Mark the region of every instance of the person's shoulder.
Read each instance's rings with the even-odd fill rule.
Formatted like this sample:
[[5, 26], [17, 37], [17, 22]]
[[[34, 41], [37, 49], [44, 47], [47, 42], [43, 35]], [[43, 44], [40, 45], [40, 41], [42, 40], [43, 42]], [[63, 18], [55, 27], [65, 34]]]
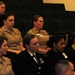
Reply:
[[52, 50], [50, 50], [45, 54], [50, 57], [54, 55], [56, 53]]
[[68, 48], [63, 51], [67, 54], [75, 53], [75, 50], [71, 47]]
[[17, 33], [21, 33], [19, 29], [17, 28], [13, 28], [14, 32]]
[[53, 53], [51, 49], [50, 51], [49, 51], [45, 54], [44, 58], [45, 62], [47, 59], [47, 61], [51, 61], [53, 57]]
[[33, 34], [33, 32], [31, 28], [27, 33], [28, 34]]
[[13, 28], [13, 30], [18, 31], [20, 30], [17, 28]]
[[41, 31], [48, 32], [46, 30], [42, 29]]
[[32, 31], [32, 27], [29, 31], [28, 29], [28, 32]]
[[49, 33], [45, 30], [41, 30], [42, 33], [47, 34]]
[[6, 63], [11, 64], [11, 62], [9, 58], [4, 56], [1, 57], [5, 60], [3, 61], [8, 62]]
[[2, 27], [0, 27], [0, 31], [5, 31], [5, 29], [2, 25]]
[[22, 61], [26, 60], [27, 56], [28, 58], [26, 50], [25, 50], [21, 52], [17, 55], [16, 60], [17, 61]]
[[11, 60], [7, 57], [3, 56], [1, 57], [6, 60]]
[[4, 32], [4, 29], [2, 28], [0, 28], [0, 32]]
[[7, 30], [3, 27], [1, 27], [0, 30], [0, 36], [4, 36], [6, 31]]
[[26, 53], [26, 50], [25, 50], [21, 52], [16, 56], [19, 57], [24, 57]]

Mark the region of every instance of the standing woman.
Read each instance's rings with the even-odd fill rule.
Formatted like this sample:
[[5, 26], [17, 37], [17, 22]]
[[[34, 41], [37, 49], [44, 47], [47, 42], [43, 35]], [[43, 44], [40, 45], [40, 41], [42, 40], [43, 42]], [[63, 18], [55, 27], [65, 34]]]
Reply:
[[7, 53], [8, 46], [7, 45], [7, 39], [3, 37], [0, 36], [0, 75], [14, 75], [14, 71], [13, 73], [11, 62], [9, 58], [3, 56]]
[[13, 59], [15, 59], [17, 54], [18, 54], [25, 49], [23, 46], [23, 40], [21, 34], [21, 33], [17, 28], [13, 28], [14, 24], [15, 17], [13, 17], [15, 16], [11, 13], [8, 12], [4, 14], [4, 21], [3, 19], [4, 24], [0, 29], [0, 36], [6, 37], [8, 39], [7, 44], [8, 42], [8, 52], [6, 56], [10, 58], [10, 60], [11, 58], [13, 62]]
[[0, 28], [3, 24], [3, 15], [5, 12], [5, 3], [1, 1], [0, 2]]
[[44, 24], [44, 20], [42, 16], [40, 15], [35, 15], [32, 20], [32, 24], [35, 26], [26, 33], [28, 34], [32, 34], [37, 36], [39, 40], [40, 47], [38, 51], [40, 53], [44, 54], [48, 52], [49, 50], [50, 49], [46, 46], [48, 45], [46, 44], [49, 39], [49, 35], [47, 31], [42, 29]]

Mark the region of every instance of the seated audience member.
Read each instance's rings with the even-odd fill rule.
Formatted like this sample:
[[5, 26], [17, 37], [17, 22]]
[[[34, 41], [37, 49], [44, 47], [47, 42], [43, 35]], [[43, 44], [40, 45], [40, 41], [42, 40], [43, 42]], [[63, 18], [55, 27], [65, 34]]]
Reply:
[[40, 47], [38, 51], [38, 52], [44, 54], [46, 53], [51, 49], [47, 47], [47, 44], [46, 44], [49, 39], [50, 36], [49, 35], [47, 31], [42, 29], [44, 24], [44, 20], [42, 16], [38, 15], [35, 15], [32, 20], [32, 24], [35, 26], [26, 33], [29, 34], [33, 34], [37, 36], [39, 40]]
[[70, 59], [70, 62], [71, 60], [74, 64], [75, 67], [75, 32], [74, 32], [71, 37], [72, 42], [71, 46], [70, 46], [64, 51]]
[[8, 47], [7, 44], [7, 39], [3, 37], [0, 36], [0, 75], [14, 75], [14, 71], [13, 73], [11, 62], [9, 58], [2, 56], [5, 55], [7, 52]]
[[44, 58], [44, 63], [45, 61], [44, 65], [46, 72], [47, 75], [55, 75], [55, 65], [59, 60], [64, 59], [65, 59], [65, 60], [69, 58], [67, 56], [63, 51], [65, 47], [65, 41], [63, 37], [59, 35], [52, 35], [52, 36], [47, 43], [48, 47], [49, 47], [53, 48], [49, 51], [47, 53]]
[[56, 75], [75, 75], [74, 67], [73, 63], [67, 60], [60, 60], [55, 66], [55, 71]]
[[5, 3], [1, 1], [0, 2], [0, 28], [3, 24], [3, 15], [5, 12]]
[[11, 13], [8, 12], [4, 14], [4, 16], [3, 20], [4, 24], [0, 29], [0, 36], [6, 37], [8, 39], [7, 44], [8, 42], [8, 52], [6, 56], [10, 58], [12, 61], [12, 63], [15, 59], [17, 54], [18, 54], [22, 51], [24, 50], [22, 37], [21, 34], [21, 33], [17, 28], [13, 28], [14, 24], [14, 19], [15, 21], [14, 15]]
[[42, 64], [39, 54], [38, 55], [37, 51], [39, 47], [38, 39], [35, 35], [29, 34], [28, 34], [24, 36], [24, 40], [22, 41], [24, 41], [24, 45], [26, 48], [27, 49], [23, 51], [19, 54], [18, 55], [16, 60], [12, 67], [13, 67], [13, 68], [15, 75], [23, 75], [21, 74], [26, 75], [44, 75], [42, 74], [43, 72]]

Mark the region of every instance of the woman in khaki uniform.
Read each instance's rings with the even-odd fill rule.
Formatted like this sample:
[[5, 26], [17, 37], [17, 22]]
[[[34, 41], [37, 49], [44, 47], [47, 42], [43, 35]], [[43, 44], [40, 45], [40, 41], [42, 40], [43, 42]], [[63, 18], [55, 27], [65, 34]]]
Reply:
[[3, 37], [0, 36], [0, 75], [14, 75], [14, 73], [12, 69], [11, 63], [9, 58], [2, 56], [6, 54], [8, 48], [7, 43], [7, 39]]
[[37, 36], [39, 40], [40, 48], [38, 51], [39, 53], [43, 53], [43, 54], [48, 52], [49, 49], [46, 44], [49, 39], [49, 35], [47, 31], [46, 30], [42, 30], [44, 24], [44, 20], [42, 16], [38, 15], [35, 15], [32, 20], [32, 24], [35, 26], [26, 33], [29, 34], [33, 34]]
[[[23, 42], [22, 38], [21, 33], [17, 28], [13, 28], [14, 24], [14, 19], [15, 21], [14, 15], [11, 13], [8, 12], [4, 14], [4, 21], [3, 19], [4, 24], [0, 29], [0, 36], [6, 37], [8, 39], [7, 44], [8, 42], [8, 52], [6, 56], [10, 58], [10, 59], [15, 59], [17, 54], [18, 54], [23, 50], [25, 50], [23, 46]], [[12, 60], [12, 61], [13, 61], [14, 60]]]

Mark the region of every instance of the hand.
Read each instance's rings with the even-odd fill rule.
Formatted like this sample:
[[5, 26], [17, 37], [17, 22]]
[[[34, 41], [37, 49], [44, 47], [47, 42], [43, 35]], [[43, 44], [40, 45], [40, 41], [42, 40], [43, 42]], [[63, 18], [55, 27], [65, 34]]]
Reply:
[[46, 50], [47, 52], [53, 48], [51, 48], [47, 47]]

